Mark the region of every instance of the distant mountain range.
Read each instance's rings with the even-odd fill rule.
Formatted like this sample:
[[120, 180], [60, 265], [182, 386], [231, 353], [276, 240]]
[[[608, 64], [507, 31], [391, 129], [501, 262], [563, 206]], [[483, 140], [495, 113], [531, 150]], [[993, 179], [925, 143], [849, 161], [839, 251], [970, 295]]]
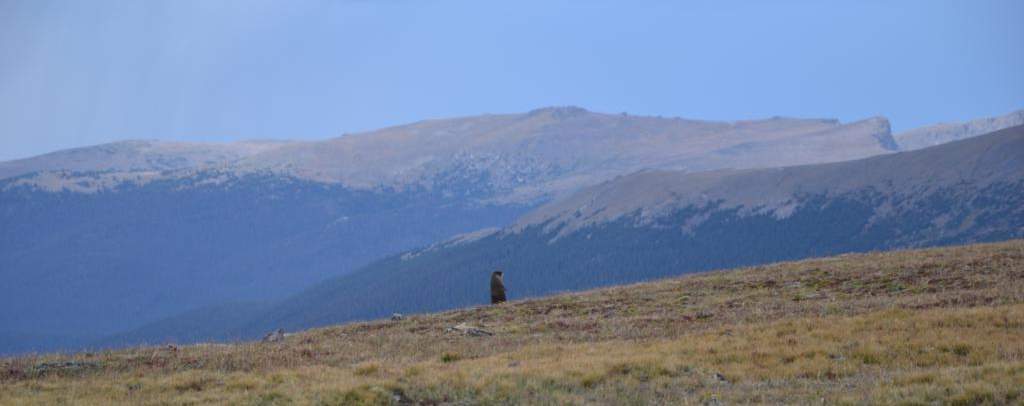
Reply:
[[[209, 334], [171, 335], [162, 320], [173, 316], [177, 327], [186, 326], [200, 313], [208, 320], [243, 319], [244, 308], [277, 310], [270, 306], [317, 283], [349, 273], [376, 260], [464, 233], [524, 223], [545, 210], [519, 218], [542, 204], [576, 198], [575, 192], [642, 171], [671, 171], [677, 173], [762, 168], [833, 162], [897, 153], [901, 136], [894, 137], [885, 118], [874, 118], [846, 124], [834, 120], [781, 118], [727, 122], [595, 113], [576, 107], [553, 107], [522, 113], [427, 121], [315, 142], [258, 141], [224, 144], [130, 141], [64, 151], [0, 164], [0, 338], [0, 352], [75, 347], [115, 333], [128, 343], [146, 339], [229, 337], [261, 327], [234, 326], [230, 332], [198, 329]], [[16, 337], [36, 337], [27, 345]]]
[[217, 181], [207, 173], [239, 177], [255, 173], [270, 173], [299, 180], [339, 185], [354, 190], [428, 190], [481, 202], [530, 203], [541, 201], [626, 173], [653, 168], [693, 171], [726, 168], [746, 168], [840, 161], [891, 152], [897, 149], [887, 119], [873, 118], [843, 125], [836, 120], [776, 118], [733, 122], [719, 122], [595, 113], [576, 107], [552, 107], [521, 114], [492, 115], [428, 121], [314, 142], [243, 142], [228, 144], [201, 144], [152, 141], [131, 141], [58, 152], [29, 159], [0, 163], [0, 178], [20, 177], [10, 185], [27, 185], [50, 191], [92, 192], [112, 189], [127, 183], [139, 185], [160, 180], [179, 180], [206, 176], [208, 182]]
[[647, 280], [693, 272], [844, 253], [1004, 240], [1024, 237], [1024, 125], [975, 138], [920, 150], [839, 163], [750, 170], [725, 170], [692, 174], [676, 171], [649, 171], [624, 176], [586, 189], [528, 213], [508, 227], [465, 236], [379, 261], [354, 273], [324, 282], [254, 316], [251, 322], [217, 337], [246, 337], [278, 327], [294, 330], [355, 320], [385, 317], [393, 312], [416, 313], [487, 303], [486, 281], [491, 270], [503, 269], [512, 299]]

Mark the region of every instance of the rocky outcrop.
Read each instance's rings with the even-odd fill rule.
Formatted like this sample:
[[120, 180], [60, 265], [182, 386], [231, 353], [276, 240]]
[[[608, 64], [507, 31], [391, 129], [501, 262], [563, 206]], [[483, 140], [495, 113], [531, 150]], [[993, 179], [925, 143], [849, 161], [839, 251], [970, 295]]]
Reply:
[[1024, 124], [1024, 110], [1020, 110], [1001, 116], [985, 118], [959, 123], [944, 123], [910, 130], [896, 135], [895, 139], [901, 150], [914, 150], [973, 137], [1007, 128]]
[[284, 341], [286, 334], [283, 329], [278, 329], [268, 333], [263, 337], [261, 341], [267, 343], [274, 343]]

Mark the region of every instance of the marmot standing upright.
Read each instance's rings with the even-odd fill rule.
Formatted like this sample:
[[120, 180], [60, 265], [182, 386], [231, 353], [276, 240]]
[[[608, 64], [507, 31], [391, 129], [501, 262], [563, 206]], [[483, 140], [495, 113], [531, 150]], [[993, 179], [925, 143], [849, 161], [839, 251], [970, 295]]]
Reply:
[[502, 303], [506, 301], [506, 293], [503, 278], [503, 271], [496, 271], [492, 273], [490, 281], [491, 299], [492, 304]]

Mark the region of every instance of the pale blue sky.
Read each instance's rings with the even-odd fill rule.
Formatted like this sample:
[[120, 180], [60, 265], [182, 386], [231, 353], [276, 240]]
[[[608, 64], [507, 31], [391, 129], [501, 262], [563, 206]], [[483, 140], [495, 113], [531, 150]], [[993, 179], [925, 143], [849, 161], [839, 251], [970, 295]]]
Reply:
[[936, 122], [1002, 114], [1024, 106], [1024, 1], [618, 1], [244, 1], [214, 0], [92, 1], [0, 0], [0, 160], [23, 157], [59, 149], [129, 138], [224, 140], [255, 138], [321, 138], [428, 118], [521, 111], [549, 105], [577, 105], [598, 111], [714, 119], [739, 119], [771, 116], [834, 117], [847, 121], [880, 114], [890, 118], [897, 130]]

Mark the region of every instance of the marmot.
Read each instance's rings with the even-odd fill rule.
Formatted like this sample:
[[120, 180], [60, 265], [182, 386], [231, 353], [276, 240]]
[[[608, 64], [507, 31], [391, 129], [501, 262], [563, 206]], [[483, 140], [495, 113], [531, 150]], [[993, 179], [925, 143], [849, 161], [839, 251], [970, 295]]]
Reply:
[[502, 303], [506, 301], [506, 293], [503, 278], [503, 271], [496, 271], [492, 273], [490, 281], [491, 299], [492, 304]]

